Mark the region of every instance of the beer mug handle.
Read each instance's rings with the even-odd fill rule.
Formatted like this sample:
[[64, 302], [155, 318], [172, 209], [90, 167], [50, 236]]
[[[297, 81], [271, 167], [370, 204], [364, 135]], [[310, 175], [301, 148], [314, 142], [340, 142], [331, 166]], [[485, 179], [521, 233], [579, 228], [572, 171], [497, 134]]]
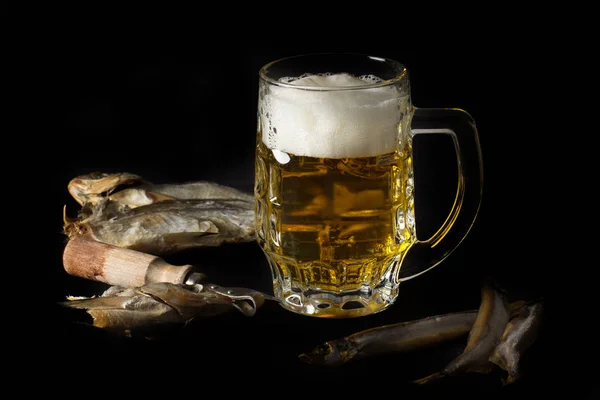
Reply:
[[[424, 109], [414, 108], [410, 134], [413, 139], [415, 135], [430, 134], [447, 134], [451, 136], [456, 153], [458, 169], [458, 182], [455, 200], [447, 218], [439, 229], [429, 238], [425, 240], [416, 240], [404, 258], [397, 278], [399, 282], [414, 278], [428, 271], [439, 264], [454, 251], [467, 235], [474, 223], [480, 207], [482, 197], [483, 177], [482, 157], [478, 135], [474, 120], [468, 113], [460, 109]], [[418, 208], [415, 213], [419, 212]]]

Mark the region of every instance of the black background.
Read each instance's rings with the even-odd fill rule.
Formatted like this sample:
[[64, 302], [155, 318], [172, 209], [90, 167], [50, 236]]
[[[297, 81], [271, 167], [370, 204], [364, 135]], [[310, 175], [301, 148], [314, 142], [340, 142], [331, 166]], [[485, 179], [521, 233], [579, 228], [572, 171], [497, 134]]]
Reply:
[[[38, 378], [50, 369], [64, 373], [62, 389], [76, 388], [82, 394], [121, 382], [136, 390], [168, 385], [178, 396], [190, 395], [188, 387], [277, 396], [284, 391], [305, 397], [318, 394], [316, 386], [324, 384], [329, 394], [353, 394], [356, 385], [394, 397], [411, 392], [423, 396], [435, 393], [511, 398], [525, 398], [565, 388], [578, 398], [588, 391], [580, 378], [576, 385], [572, 371], [557, 367], [554, 343], [549, 339], [556, 322], [550, 290], [548, 263], [554, 256], [547, 250], [557, 239], [544, 222], [547, 216], [538, 206], [549, 201], [552, 190], [545, 169], [549, 158], [546, 134], [535, 121], [544, 117], [547, 92], [546, 69], [552, 57], [538, 35], [501, 34], [483, 24], [454, 37], [446, 31], [428, 37], [400, 32], [363, 37], [348, 26], [316, 44], [286, 36], [291, 30], [265, 36], [251, 31], [226, 34], [227, 29], [153, 34], [143, 30], [120, 34], [107, 27], [84, 30], [85, 20], [76, 26], [59, 27], [39, 37], [43, 49], [32, 58], [45, 67], [38, 70], [39, 95], [33, 102], [43, 130], [30, 150], [32, 163], [42, 170], [44, 247], [33, 252], [39, 258], [37, 276], [45, 283], [38, 288], [34, 328], [22, 333], [41, 348], [26, 363]], [[89, 296], [101, 293], [107, 286], [67, 275], [62, 268], [62, 207], [73, 216], [79, 207], [68, 195], [67, 184], [72, 177], [94, 171], [135, 173], [155, 183], [210, 180], [252, 192], [258, 74], [261, 65], [281, 57], [314, 52], [352, 52], [392, 58], [404, 63], [410, 71], [413, 104], [418, 107], [455, 107], [467, 110], [477, 122], [484, 160], [484, 196], [477, 222], [463, 244], [440, 266], [418, 278], [402, 284], [399, 299], [391, 309], [377, 315], [351, 320], [319, 320], [290, 313], [273, 304], [266, 304], [252, 319], [233, 314], [191, 324], [158, 340], [116, 338], [81, 324], [90, 321], [84, 313], [64, 309], [56, 304], [67, 295]], [[301, 364], [296, 355], [326, 341], [374, 326], [478, 307], [481, 282], [491, 275], [516, 299], [546, 298], [548, 311], [541, 337], [527, 354], [528, 376], [507, 388], [500, 385], [499, 375], [462, 377], [431, 387], [411, 387], [409, 380], [434, 372], [459, 352], [463, 343], [454, 343], [435, 350], [368, 360], [331, 370]], [[202, 250], [167, 258], [174, 263], [202, 265], [216, 283], [270, 291], [269, 270], [257, 245], [252, 243]], [[415, 167], [424, 181], [453, 179], [451, 148], [423, 142]], [[453, 186], [443, 184], [435, 189], [417, 181], [417, 211], [433, 207], [438, 213], [417, 215], [423, 233], [435, 228], [449, 204]], [[222, 387], [215, 382], [222, 376], [230, 383]], [[429, 150], [438, 156], [427, 158]]]

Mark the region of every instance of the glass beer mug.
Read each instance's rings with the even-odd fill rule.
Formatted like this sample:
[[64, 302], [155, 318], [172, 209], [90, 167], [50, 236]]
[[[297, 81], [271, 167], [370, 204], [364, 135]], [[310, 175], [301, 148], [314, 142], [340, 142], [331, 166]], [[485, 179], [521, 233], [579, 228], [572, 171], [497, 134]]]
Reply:
[[[444, 260], [463, 240], [476, 218], [481, 200], [483, 178], [481, 153], [474, 121], [466, 112], [458, 109], [422, 109], [412, 106], [408, 73], [403, 65], [393, 60], [354, 54], [316, 54], [296, 56], [271, 62], [260, 70], [255, 176], [256, 219], [257, 239], [268, 261], [273, 278], [274, 294], [285, 309], [304, 315], [335, 318], [364, 316], [384, 310], [394, 303], [400, 283], [424, 273]], [[433, 133], [451, 135], [456, 153], [458, 169], [458, 183], [455, 201], [446, 220], [433, 236], [424, 240], [417, 239], [415, 221], [415, 211], [412, 145], [414, 136]]]

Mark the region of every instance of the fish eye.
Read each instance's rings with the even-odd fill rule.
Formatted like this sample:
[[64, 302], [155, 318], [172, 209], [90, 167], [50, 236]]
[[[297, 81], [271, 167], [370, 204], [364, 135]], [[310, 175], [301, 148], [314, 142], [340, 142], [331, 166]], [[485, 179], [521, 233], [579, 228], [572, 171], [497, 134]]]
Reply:
[[319, 345], [316, 349], [317, 354], [321, 355], [326, 354], [330, 354], [332, 351], [332, 347], [328, 343], [324, 343], [324, 344]]

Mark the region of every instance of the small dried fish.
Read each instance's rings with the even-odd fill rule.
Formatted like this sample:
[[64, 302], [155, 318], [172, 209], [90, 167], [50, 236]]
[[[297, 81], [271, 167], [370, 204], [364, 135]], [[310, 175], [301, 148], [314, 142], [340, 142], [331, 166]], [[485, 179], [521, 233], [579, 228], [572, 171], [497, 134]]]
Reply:
[[441, 371], [415, 381], [415, 383], [422, 384], [428, 383], [443, 377], [455, 375], [464, 372], [474, 372], [489, 373], [493, 366], [488, 359], [500, 341], [500, 339], [509, 321], [510, 313], [505, 294], [488, 284], [485, 284], [482, 290], [482, 301], [479, 309], [477, 313], [477, 317], [469, 333], [469, 337], [464, 351]]
[[236, 309], [248, 316], [253, 316], [258, 308], [264, 303], [265, 297], [262, 293], [250, 289], [238, 288], [222, 288], [216, 285], [185, 285], [166, 283], [154, 283], [137, 288], [123, 288], [116, 286], [112, 286], [99, 297], [85, 298], [76, 298], [70, 297], [68, 301], [60, 304], [71, 308], [84, 309], [94, 318], [93, 326], [129, 335], [133, 330], [170, 324], [183, 324], [195, 318], [212, 316], [231, 311]]
[[349, 361], [373, 356], [385, 353], [410, 351], [438, 344], [444, 341], [456, 339], [468, 334], [476, 319], [477, 311], [467, 311], [465, 312], [452, 313], [406, 322], [374, 328], [359, 332], [349, 336], [321, 344], [311, 351], [300, 355], [301, 360], [308, 363], [323, 365], [340, 365]]
[[508, 377], [505, 383], [508, 384], [513, 382], [521, 376], [520, 363], [523, 354], [536, 340], [540, 330], [541, 322], [543, 311], [543, 301], [539, 301], [526, 305], [520, 309], [520, 313], [510, 320], [505, 329], [500, 342], [489, 359], [493, 363], [508, 372]]
[[169, 254], [200, 246], [218, 246], [224, 243], [249, 242], [255, 239], [254, 212], [253, 205], [237, 200], [191, 200], [189, 201], [165, 201], [141, 207], [115, 215], [110, 220], [88, 220], [78, 227], [95, 240], [109, 244], [153, 254]]
[[234, 188], [207, 181], [203, 181], [169, 184], [154, 184], [143, 179], [138, 175], [127, 173], [106, 173], [96, 172], [71, 179], [68, 185], [68, 191], [77, 202], [82, 205], [88, 204], [95, 205], [103, 200], [108, 199], [119, 204], [133, 208], [166, 200], [235, 199], [253, 203], [253, 196]]
[[[133, 174], [108, 174], [96, 173], [75, 178], [69, 184], [69, 191], [78, 202], [83, 205], [77, 219], [70, 219], [65, 217], [64, 232], [71, 238], [77, 235], [86, 235], [98, 241], [117, 246], [159, 255], [169, 254], [199, 246], [218, 246], [224, 243], [249, 242], [255, 240], [254, 213], [254, 197], [237, 189], [205, 181], [178, 184], [154, 185]], [[131, 186], [119, 190], [125, 183]]]

